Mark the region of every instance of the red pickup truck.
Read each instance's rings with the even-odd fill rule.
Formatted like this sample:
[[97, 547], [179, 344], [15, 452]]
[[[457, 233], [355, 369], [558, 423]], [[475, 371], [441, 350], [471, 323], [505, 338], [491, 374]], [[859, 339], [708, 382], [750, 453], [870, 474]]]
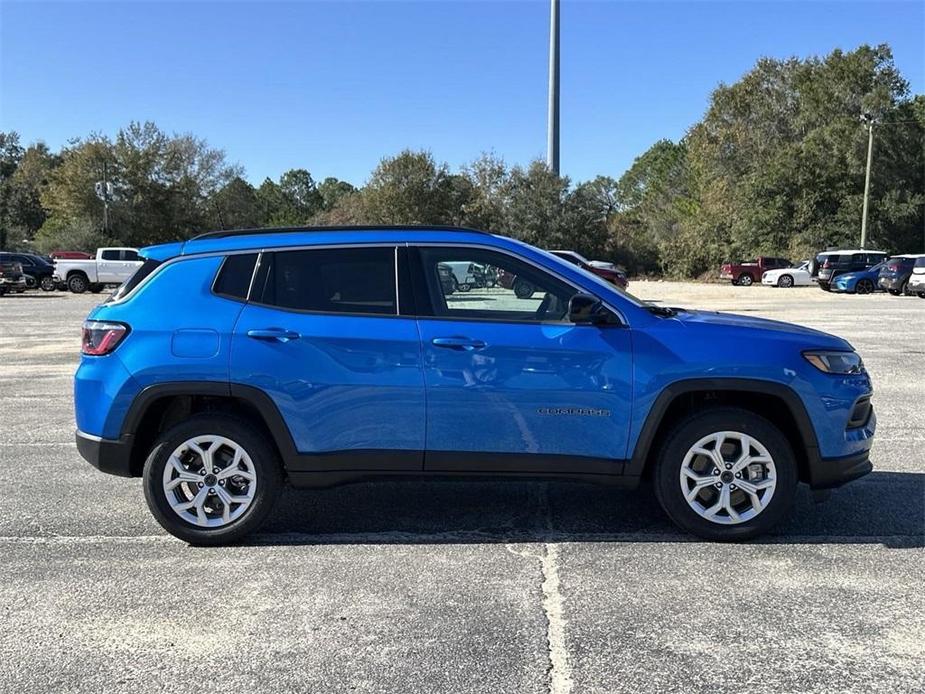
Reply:
[[761, 279], [763, 273], [768, 270], [791, 267], [792, 263], [788, 259], [761, 256], [753, 260], [735, 263], [727, 262], [721, 266], [720, 279], [726, 279], [739, 286], [749, 286]]

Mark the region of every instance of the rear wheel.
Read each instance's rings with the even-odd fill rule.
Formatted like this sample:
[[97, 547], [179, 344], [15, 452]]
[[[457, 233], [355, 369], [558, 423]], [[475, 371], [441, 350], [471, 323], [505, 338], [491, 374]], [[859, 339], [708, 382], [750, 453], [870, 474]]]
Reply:
[[916, 295], [920, 298], [925, 299], [925, 292], [920, 292]]
[[874, 292], [874, 286], [872, 281], [868, 279], [862, 279], [857, 282], [856, 287], [856, 293], [861, 294], [868, 294]]
[[518, 278], [514, 282], [512, 287], [516, 297], [520, 299], [528, 299], [535, 293], [535, 287], [531, 283], [525, 280]]
[[681, 528], [709, 540], [743, 540], [765, 533], [782, 519], [792, 503], [798, 479], [796, 462], [788, 441], [781, 431], [767, 420], [747, 410], [736, 408], [718, 408], [694, 414], [679, 422], [665, 440], [657, 459], [655, 473], [655, 492], [666, 514]]
[[104, 285], [102, 284], [91, 284], [90, 287], [90, 291], [95, 294], [101, 293], [104, 289]]
[[90, 284], [86, 276], [82, 274], [74, 274], [67, 278], [67, 286], [70, 291], [74, 293], [79, 294], [86, 292], [88, 289]]
[[751, 275], [747, 273], [742, 273], [738, 278], [736, 283], [740, 286], [752, 286], [754, 279]]
[[793, 277], [789, 274], [785, 274], [780, 277], [777, 283], [779, 287], [784, 288], [789, 288], [793, 287], [794, 283]]
[[175, 537], [195, 545], [216, 545], [236, 542], [259, 527], [270, 512], [281, 490], [283, 478], [277, 454], [248, 422], [233, 416], [205, 414], [195, 416], [163, 433], [157, 440], [144, 465], [144, 494], [150, 510], [160, 525]]
[[41, 280], [40, 284], [41, 290], [48, 292], [56, 290], [56, 284], [52, 276], [44, 276]]

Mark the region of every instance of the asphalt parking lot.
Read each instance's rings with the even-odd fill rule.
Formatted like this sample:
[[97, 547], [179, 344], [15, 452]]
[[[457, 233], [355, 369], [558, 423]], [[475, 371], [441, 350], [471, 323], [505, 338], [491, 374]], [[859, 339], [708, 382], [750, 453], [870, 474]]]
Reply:
[[205, 690], [255, 692], [578, 692], [818, 691], [889, 692], [922, 691], [925, 670], [925, 301], [912, 297], [830, 295], [813, 288], [787, 290], [675, 283], [634, 283], [634, 293], [672, 305], [717, 309], [792, 321], [843, 335], [860, 351], [875, 382], [879, 428], [873, 455], [876, 471], [817, 506], [802, 488], [792, 519], [768, 538], [740, 546], [704, 543], [676, 533], [647, 491], [634, 493], [569, 483], [370, 483], [320, 491], [289, 491], [261, 535], [246, 547], [193, 549], [163, 533], [145, 508], [140, 482], [101, 475], [79, 458], [73, 440], [71, 378], [78, 359], [79, 325], [98, 297], [53, 293], [0, 299], [0, 692], [169, 692]]

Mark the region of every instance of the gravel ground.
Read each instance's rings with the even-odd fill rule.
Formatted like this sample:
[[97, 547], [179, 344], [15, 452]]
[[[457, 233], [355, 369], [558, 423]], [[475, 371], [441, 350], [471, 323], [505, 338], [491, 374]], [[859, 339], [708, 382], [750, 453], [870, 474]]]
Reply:
[[140, 483], [99, 474], [78, 457], [73, 441], [71, 379], [77, 360], [79, 324], [98, 297], [48, 293], [0, 299], [0, 692], [167, 692], [209, 689], [257, 692], [685, 692], [726, 690], [895, 692], [921, 691], [925, 682], [925, 408], [921, 407], [925, 353], [925, 301], [912, 297], [830, 295], [813, 288], [795, 289], [639, 282], [631, 287], [638, 296], [673, 305], [732, 311], [792, 321], [842, 335], [861, 352], [875, 381], [879, 428], [873, 455], [876, 471], [816, 506], [802, 489], [792, 519], [766, 539], [742, 545], [716, 545], [677, 534], [649, 495], [568, 483], [369, 483], [321, 491], [288, 491], [262, 534], [249, 546], [195, 550], [163, 534], [144, 507]]

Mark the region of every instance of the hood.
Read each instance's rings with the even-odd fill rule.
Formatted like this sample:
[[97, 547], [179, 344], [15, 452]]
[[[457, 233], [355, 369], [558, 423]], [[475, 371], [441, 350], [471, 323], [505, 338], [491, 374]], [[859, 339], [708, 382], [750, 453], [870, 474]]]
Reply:
[[750, 336], [744, 333], [752, 333], [754, 337], [766, 337], [772, 339], [785, 339], [804, 344], [806, 349], [828, 349], [852, 351], [851, 345], [843, 339], [825, 332], [790, 323], [755, 317], [727, 313], [703, 311], [685, 311], [679, 311], [675, 318], [686, 326], [703, 328], [741, 331], [743, 334], [736, 336], [744, 339]]

